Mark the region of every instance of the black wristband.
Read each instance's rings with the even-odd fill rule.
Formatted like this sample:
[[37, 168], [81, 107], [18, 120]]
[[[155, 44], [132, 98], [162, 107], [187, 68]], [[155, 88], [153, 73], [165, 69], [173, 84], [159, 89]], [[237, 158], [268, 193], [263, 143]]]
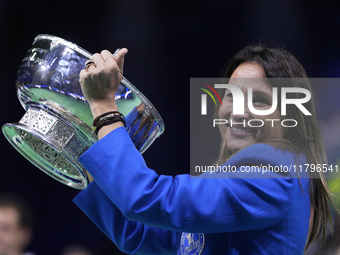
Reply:
[[100, 122], [103, 117], [112, 116], [116, 116], [114, 115], [120, 116], [124, 118], [124, 115], [121, 113], [117, 111], [111, 111], [100, 115], [96, 118], [94, 120], [92, 125], [93, 127], [97, 126], [99, 122]]
[[126, 128], [125, 118], [123, 114], [118, 115], [114, 115], [108, 116], [109, 114], [107, 115], [105, 115], [98, 119], [100, 120], [93, 123], [97, 124], [93, 126], [93, 129], [96, 135], [98, 134], [100, 128], [101, 128], [106, 125], [113, 124], [111, 123], [119, 122], [119, 121], [123, 122], [123, 123]]
[[125, 127], [125, 123], [123, 119], [121, 118], [113, 118], [115, 119], [108, 120], [104, 122], [100, 122], [99, 125], [94, 128], [94, 131], [97, 136], [99, 131], [103, 126], [104, 126], [112, 124], [118, 122], [123, 122], [123, 123]]

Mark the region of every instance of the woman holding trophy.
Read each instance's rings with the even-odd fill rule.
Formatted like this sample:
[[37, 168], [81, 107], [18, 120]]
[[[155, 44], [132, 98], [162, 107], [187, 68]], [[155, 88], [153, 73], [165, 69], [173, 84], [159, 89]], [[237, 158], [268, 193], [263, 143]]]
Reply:
[[[324, 235], [331, 218], [329, 206], [332, 201], [323, 175], [309, 176], [305, 173], [288, 173], [281, 177], [279, 173], [269, 173], [263, 178], [228, 178], [238, 173], [219, 173], [213, 178], [192, 178], [188, 175], [179, 175], [175, 177], [159, 175], [147, 167], [142, 157], [127, 134], [124, 121], [114, 100], [116, 91], [123, 74], [124, 58], [128, 49], [121, 49], [115, 57], [107, 50], [94, 54], [92, 60], [86, 63], [86, 68], [80, 72], [80, 81], [83, 93], [89, 103], [94, 120], [93, 124], [99, 140], [81, 156], [80, 161], [93, 178], [89, 186], [73, 200], [103, 232], [124, 252], [134, 254], [301, 254], [319, 235]], [[299, 119], [299, 126], [293, 130], [282, 127], [270, 129], [270, 123], [257, 128], [224, 125], [220, 128], [222, 140], [220, 161], [238, 168], [251, 165], [281, 165], [286, 166], [298, 163], [319, 164], [327, 163], [320, 131], [315, 115], [314, 101], [310, 100], [305, 106], [312, 116], [303, 115], [299, 110], [288, 109], [287, 115], [292, 119]], [[272, 104], [272, 84], [264, 82], [252, 84], [239, 83], [237, 79], [250, 78], [258, 79], [275, 78], [307, 78], [303, 67], [289, 52], [279, 49], [270, 49], [256, 44], [243, 49], [233, 57], [227, 69], [226, 78], [230, 78], [230, 82], [245, 92], [250, 85], [256, 95], [252, 104], [259, 109], [269, 109]], [[223, 103], [218, 112], [220, 118], [231, 120], [238, 123], [243, 120], [260, 119], [267, 116], [256, 116], [245, 106], [244, 115], [232, 114], [232, 95], [227, 88], [223, 93]], [[280, 119], [279, 108], [270, 114], [272, 119]], [[309, 82], [298, 85], [310, 90]]]

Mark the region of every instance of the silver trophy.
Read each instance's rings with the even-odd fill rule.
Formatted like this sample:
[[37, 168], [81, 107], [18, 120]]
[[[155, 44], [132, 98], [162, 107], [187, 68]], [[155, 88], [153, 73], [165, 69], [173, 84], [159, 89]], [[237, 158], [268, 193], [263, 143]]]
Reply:
[[[2, 131], [9, 142], [27, 159], [42, 171], [59, 181], [71, 187], [78, 189], [85, 189], [88, 184], [88, 178], [85, 170], [78, 160], [83, 153], [96, 142], [97, 138], [91, 127], [93, 120], [88, 103], [82, 93], [79, 81], [79, 73], [85, 66], [85, 62], [92, 58], [92, 54], [72, 43], [58, 37], [43, 34], [37, 36], [18, 70], [16, 85], [16, 89], [19, 100], [26, 112], [18, 123], [6, 124], [2, 127]], [[126, 127], [130, 137], [138, 150], [142, 153], [164, 132], [164, 122], [157, 111], [146, 97], [123, 76], [117, 92], [115, 99], [120, 111], [125, 115]]]

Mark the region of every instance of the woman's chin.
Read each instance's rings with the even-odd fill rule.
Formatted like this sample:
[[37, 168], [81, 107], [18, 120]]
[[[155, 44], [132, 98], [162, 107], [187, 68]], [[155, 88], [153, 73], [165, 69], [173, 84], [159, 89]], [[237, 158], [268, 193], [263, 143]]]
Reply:
[[239, 150], [249, 146], [256, 143], [255, 141], [248, 141], [250, 142], [245, 142], [231, 143], [227, 143], [227, 148], [234, 153], [238, 152]]

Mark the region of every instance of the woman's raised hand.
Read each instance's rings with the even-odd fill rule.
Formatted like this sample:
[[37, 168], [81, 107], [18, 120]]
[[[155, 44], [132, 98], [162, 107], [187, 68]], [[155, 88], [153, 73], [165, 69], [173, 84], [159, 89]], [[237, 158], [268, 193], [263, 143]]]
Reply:
[[91, 109], [98, 106], [106, 106], [105, 108], [113, 105], [116, 106], [115, 101], [115, 94], [122, 78], [123, 72], [124, 58], [127, 52], [128, 52], [126, 48], [122, 48], [124, 49], [119, 50], [115, 58], [109, 50], [104, 50], [100, 53], [93, 54], [92, 60], [88, 60], [86, 63], [86, 69], [83, 69], [80, 73], [80, 77], [79, 82], [80, 82], [83, 94], [87, 100], [90, 105]]

